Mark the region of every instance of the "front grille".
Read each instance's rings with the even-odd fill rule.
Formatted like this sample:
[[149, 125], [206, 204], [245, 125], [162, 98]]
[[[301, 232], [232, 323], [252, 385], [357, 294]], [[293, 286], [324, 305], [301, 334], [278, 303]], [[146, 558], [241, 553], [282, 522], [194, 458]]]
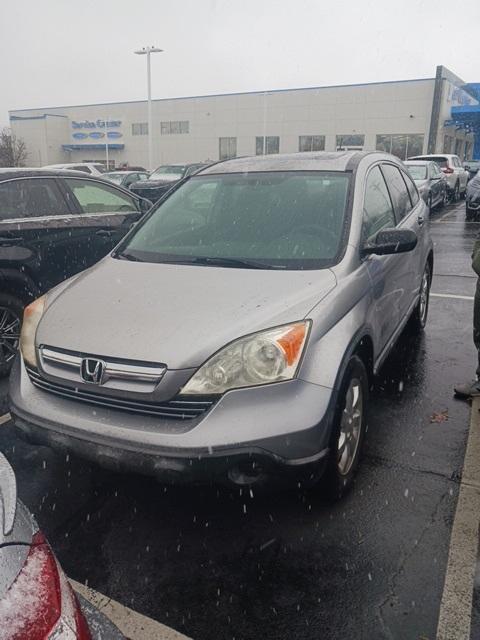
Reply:
[[139, 414], [179, 420], [185, 420], [197, 418], [213, 406], [217, 399], [213, 397], [201, 397], [190, 400], [174, 399], [159, 403], [153, 403], [127, 400], [98, 393], [92, 393], [79, 388], [51, 382], [42, 377], [37, 370], [27, 366], [27, 372], [33, 385], [42, 390], [66, 398], [90, 404]]

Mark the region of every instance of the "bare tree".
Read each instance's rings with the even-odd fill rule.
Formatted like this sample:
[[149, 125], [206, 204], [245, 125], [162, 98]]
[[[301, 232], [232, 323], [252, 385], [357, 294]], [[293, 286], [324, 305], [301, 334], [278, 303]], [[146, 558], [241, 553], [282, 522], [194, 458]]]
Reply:
[[5, 127], [0, 132], [0, 167], [18, 167], [25, 166], [25, 162], [27, 158], [26, 144], [22, 139], [15, 136], [9, 128]]

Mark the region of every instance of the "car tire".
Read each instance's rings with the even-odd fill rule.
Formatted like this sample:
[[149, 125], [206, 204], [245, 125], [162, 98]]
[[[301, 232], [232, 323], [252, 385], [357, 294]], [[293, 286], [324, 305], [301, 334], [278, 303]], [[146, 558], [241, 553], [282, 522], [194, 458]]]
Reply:
[[449, 197], [447, 189], [445, 187], [440, 204], [440, 208], [445, 208], [449, 203]]
[[0, 293], [0, 377], [4, 377], [9, 374], [19, 346], [19, 340], [20, 332], [23, 316], [24, 303], [18, 298], [12, 295]]
[[432, 276], [430, 263], [427, 261], [422, 277], [420, 288], [420, 296], [417, 304], [412, 314], [409, 324], [413, 333], [419, 333], [425, 328], [428, 315], [430, 291]]
[[457, 182], [454, 188], [452, 199], [452, 203], [453, 201], [455, 203], [459, 201], [460, 197], [460, 187], [458, 182]]
[[329, 457], [324, 477], [322, 479], [322, 488], [327, 497], [332, 500], [337, 500], [341, 498], [351, 489], [360, 460], [366, 428], [369, 384], [367, 372], [364, 363], [360, 357], [353, 355], [349, 361], [339, 391], [333, 422]]

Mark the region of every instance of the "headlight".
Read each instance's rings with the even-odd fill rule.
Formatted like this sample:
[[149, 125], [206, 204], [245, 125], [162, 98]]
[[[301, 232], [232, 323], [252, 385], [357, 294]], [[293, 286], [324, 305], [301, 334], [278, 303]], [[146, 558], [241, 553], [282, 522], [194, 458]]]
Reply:
[[206, 394], [220, 394], [230, 389], [262, 385], [291, 379], [295, 376], [306, 342], [311, 321], [307, 320], [264, 331], [241, 338], [231, 343], [212, 356], [192, 377], [181, 391], [181, 395]]
[[42, 296], [33, 302], [25, 308], [22, 328], [20, 338], [20, 347], [25, 362], [35, 367], [37, 366], [36, 358], [35, 343], [36, 330], [44, 311], [46, 296]]

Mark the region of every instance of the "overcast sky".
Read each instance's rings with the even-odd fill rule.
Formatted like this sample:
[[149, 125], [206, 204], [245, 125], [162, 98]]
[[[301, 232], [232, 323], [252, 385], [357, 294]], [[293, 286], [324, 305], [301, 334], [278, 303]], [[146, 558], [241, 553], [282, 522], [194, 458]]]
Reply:
[[152, 93], [155, 98], [417, 78], [434, 76], [436, 64], [443, 64], [466, 81], [480, 81], [480, 2], [476, 0], [394, 0], [176, 0], [19, 0], [15, 2], [0, 1], [0, 126], [8, 123], [8, 109], [144, 99], [146, 92], [145, 58], [133, 55], [134, 49], [151, 43], [166, 50], [152, 58]]

